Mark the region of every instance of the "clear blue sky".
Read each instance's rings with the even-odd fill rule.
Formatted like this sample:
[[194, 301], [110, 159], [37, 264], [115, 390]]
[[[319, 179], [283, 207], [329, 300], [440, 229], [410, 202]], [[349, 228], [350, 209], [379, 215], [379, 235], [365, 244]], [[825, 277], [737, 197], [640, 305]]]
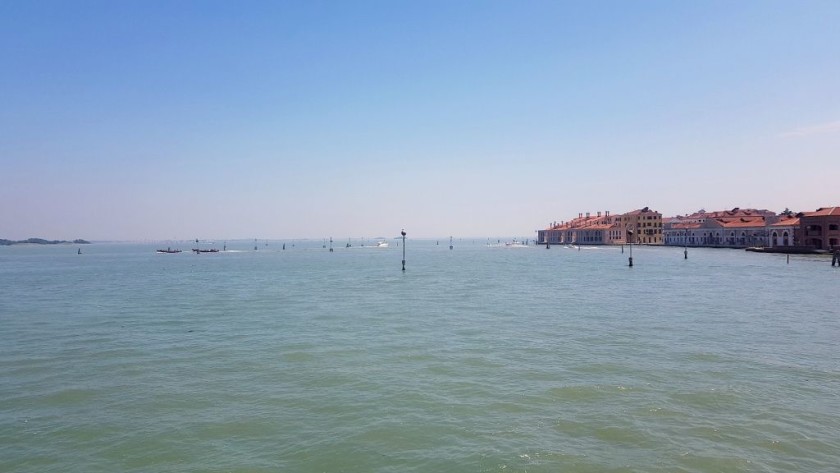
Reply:
[[0, 6], [0, 238], [187, 239], [395, 236], [404, 226], [411, 237], [532, 236], [534, 230], [587, 211], [609, 210], [617, 213], [650, 206], [666, 215], [736, 207], [807, 210], [840, 202], [840, 1], [394, 1], [200, 2], [178, 1], [6, 1]]

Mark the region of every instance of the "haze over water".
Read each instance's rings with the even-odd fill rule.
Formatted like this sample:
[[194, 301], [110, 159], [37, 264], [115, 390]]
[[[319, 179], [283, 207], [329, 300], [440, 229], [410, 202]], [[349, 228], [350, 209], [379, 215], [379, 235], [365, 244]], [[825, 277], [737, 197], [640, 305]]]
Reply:
[[840, 464], [840, 367], [837, 289], [840, 273], [824, 258], [753, 254], [734, 250], [690, 249], [686, 261], [680, 248], [634, 248], [632, 270], [620, 248], [488, 248], [482, 240], [456, 240], [452, 252], [445, 241], [408, 241], [405, 272], [400, 271], [401, 248], [342, 247], [329, 254], [320, 241], [262, 245], [254, 252], [252, 242], [228, 243], [228, 253], [157, 255], [151, 245], [94, 243], [77, 255], [75, 246], [17, 246], [0, 248], [0, 472], [143, 472], [147, 471], [322, 472], [496, 471], [513, 472], [829, 472]]

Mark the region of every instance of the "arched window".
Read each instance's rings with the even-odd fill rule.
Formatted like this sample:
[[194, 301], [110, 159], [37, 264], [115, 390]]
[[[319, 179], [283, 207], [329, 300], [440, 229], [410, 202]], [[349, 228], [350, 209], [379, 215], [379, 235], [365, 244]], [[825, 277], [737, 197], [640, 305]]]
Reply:
[[786, 246], [790, 246], [789, 239], [789, 235], [787, 231], [786, 230], [783, 234], [783, 245]]

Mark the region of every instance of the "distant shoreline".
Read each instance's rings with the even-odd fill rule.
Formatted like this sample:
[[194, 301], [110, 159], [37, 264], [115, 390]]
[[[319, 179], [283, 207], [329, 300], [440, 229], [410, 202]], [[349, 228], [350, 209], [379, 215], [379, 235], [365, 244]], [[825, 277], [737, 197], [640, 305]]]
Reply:
[[32, 244], [45, 245], [68, 244], [90, 244], [90, 242], [82, 239], [77, 239], [72, 241], [62, 240], [47, 240], [39, 238], [30, 238], [25, 240], [18, 240], [16, 241], [4, 239], [0, 239], [0, 246], [8, 246], [20, 244]]

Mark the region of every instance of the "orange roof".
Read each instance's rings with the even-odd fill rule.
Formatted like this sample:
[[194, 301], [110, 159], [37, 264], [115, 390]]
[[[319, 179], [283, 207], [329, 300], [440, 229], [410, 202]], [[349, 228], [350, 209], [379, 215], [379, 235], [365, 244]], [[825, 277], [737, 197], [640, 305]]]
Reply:
[[765, 219], [762, 217], [741, 217], [739, 218], [718, 218], [716, 219], [723, 227], [728, 228], [755, 227], [765, 227]]
[[789, 226], [799, 226], [800, 220], [799, 218], [794, 217], [790, 217], [788, 218], [784, 218], [776, 223], [769, 225], [774, 227]]
[[683, 217], [684, 219], [707, 218], [720, 218], [760, 216], [775, 216], [774, 212], [764, 209], [765, 210], [753, 209], [743, 209], [736, 207], [731, 210], [727, 210], [707, 212], [696, 212], [690, 215]]
[[701, 224], [697, 223], [675, 223], [670, 227], [673, 229], [696, 229], [701, 228]]
[[826, 207], [824, 208], [820, 208], [813, 212], [804, 212], [804, 215], [809, 217], [822, 216], [840, 216], [840, 207]]

